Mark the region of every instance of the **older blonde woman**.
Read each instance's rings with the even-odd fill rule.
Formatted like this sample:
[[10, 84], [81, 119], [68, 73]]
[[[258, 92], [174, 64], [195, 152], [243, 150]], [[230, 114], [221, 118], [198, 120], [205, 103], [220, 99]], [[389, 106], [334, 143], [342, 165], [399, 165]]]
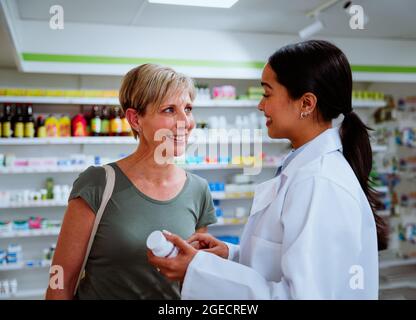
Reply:
[[[168, 161], [169, 157], [178, 156], [184, 153], [188, 137], [195, 125], [192, 113], [192, 103], [195, 97], [193, 81], [169, 68], [156, 65], [147, 64], [136, 68], [127, 73], [123, 81], [120, 92], [120, 103], [136, 137], [141, 137], [136, 151], [127, 157], [110, 165], [114, 168], [116, 175], [114, 191], [101, 220], [86, 266], [86, 275], [81, 281], [76, 296], [80, 299], [178, 299], [180, 296], [178, 283], [167, 280], [153, 267], [147, 262], [145, 240], [153, 230], [167, 229], [186, 239], [195, 232], [205, 232], [208, 225], [216, 221], [213, 205], [208, 186], [205, 180], [182, 169]], [[53, 260], [53, 265], [62, 265], [64, 272], [64, 289], [47, 289], [46, 299], [72, 299], [74, 290], [84, 257], [96, 214], [100, 205], [105, 184], [105, 170], [100, 167], [90, 167], [78, 177], [73, 186]], [[162, 139], [154, 139], [163, 132]], [[171, 148], [161, 148], [163, 143]]]

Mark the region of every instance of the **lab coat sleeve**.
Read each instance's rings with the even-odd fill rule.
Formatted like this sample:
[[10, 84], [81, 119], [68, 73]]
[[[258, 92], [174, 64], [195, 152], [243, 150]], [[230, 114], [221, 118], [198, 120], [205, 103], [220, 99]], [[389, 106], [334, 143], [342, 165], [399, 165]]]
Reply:
[[360, 230], [359, 220], [359, 210], [355, 201], [345, 190], [324, 178], [312, 177], [288, 188], [282, 214], [282, 220], [284, 227], [282, 246], [281, 268], [283, 276], [279, 282], [269, 281], [252, 268], [205, 252], [198, 252], [190, 264], [186, 273], [182, 290], [182, 299], [333, 299], [347, 297], [344, 293], [348, 290], [349, 271], [360, 249], [360, 236], [352, 230]]
[[239, 256], [240, 246], [238, 245], [232, 244], [227, 242], [223, 242], [227, 245], [229, 251], [228, 260], [231, 260], [237, 262], [239, 261]]
[[271, 299], [272, 297], [278, 299], [287, 299], [288, 288], [285, 282], [274, 283], [266, 281], [262, 276], [253, 269], [233, 261], [227, 260], [210, 253], [199, 251], [194, 257], [187, 269], [182, 288], [181, 294], [182, 300], [207, 300], [230, 299]]

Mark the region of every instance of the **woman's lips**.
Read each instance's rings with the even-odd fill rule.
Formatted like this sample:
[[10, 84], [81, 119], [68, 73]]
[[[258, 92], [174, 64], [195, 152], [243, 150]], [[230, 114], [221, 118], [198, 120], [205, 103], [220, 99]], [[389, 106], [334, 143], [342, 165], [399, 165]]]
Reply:
[[272, 121], [271, 117], [266, 116], [266, 125], [267, 127], [271, 125]]
[[174, 141], [176, 143], [182, 143], [186, 141], [186, 135], [167, 135], [167, 139], [168, 137], [169, 139]]

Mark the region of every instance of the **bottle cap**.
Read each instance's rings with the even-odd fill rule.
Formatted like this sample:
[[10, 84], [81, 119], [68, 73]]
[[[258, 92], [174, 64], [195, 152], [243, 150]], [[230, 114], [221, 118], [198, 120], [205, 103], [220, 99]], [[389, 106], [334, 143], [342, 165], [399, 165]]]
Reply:
[[166, 239], [162, 232], [157, 230], [157, 231], [152, 232], [148, 237], [146, 243], [147, 247], [151, 250], [152, 250], [153, 254], [160, 257], [166, 257], [172, 253], [174, 245]]

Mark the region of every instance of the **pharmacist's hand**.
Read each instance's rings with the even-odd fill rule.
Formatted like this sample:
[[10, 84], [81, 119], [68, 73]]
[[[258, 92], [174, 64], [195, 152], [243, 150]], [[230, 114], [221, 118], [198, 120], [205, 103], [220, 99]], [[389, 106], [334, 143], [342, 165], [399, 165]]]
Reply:
[[188, 266], [192, 260], [195, 255], [197, 254], [197, 250], [181, 238], [174, 234], [168, 233], [164, 231], [164, 234], [167, 240], [173, 243], [177, 247], [179, 252], [177, 256], [173, 258], [164, 258], [158, 257], [153, 254], [151, 250], [147, 250], [147, 256], [150, 263], [154, 266], [166, 277], [171, 280], [178, 281], [182, 282], [185, 276]]
[[227, 259], [229, 254], [229, 250], [227, 245], [223, 242], [217, 239], [213, 236], [207, 233], [195, 233], [186, 241], [190, 244], [196, 249], [201, 250], [212, 253], [220, 257]]

